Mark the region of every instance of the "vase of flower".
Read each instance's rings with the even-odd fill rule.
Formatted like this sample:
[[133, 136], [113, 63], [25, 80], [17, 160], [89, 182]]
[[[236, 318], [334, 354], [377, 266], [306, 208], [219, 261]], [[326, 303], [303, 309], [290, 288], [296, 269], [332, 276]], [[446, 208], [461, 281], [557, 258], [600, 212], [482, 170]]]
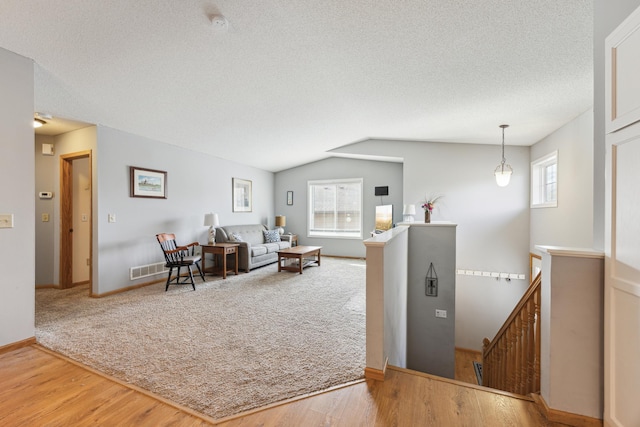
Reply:
[[430, 223], [431, 221], [431, 215], [436, 203], [439, 199], [443, 197], [442, 195], [437, 195], [439, 196], [435, 196], [427, 197], [423, 203], [422, 201], [421, 207], [423, 208], [424, 212], [424, 222], [426, 223]]

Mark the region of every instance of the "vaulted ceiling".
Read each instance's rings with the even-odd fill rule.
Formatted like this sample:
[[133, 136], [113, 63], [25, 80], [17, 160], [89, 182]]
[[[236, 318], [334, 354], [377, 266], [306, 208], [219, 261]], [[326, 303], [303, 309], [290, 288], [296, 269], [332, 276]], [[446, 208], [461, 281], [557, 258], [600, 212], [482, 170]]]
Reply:
[[[497, 144], [501, 142], [500, 124], [507, 123], [506, 145], [531, 145], [590, 108], [593, 102], [593, 1], [580, 0], [509, 1], [505, 0], [263, 0], [171, 1], [1, 0], [0, 5], [0, 47], [35, 60], [35, 109], [53, 116], [107, 126], [275, 172], [326, 157], [328, 150], [370, 138]], [[211, 17], [223, 14], [228, 24], [224, 29]]]

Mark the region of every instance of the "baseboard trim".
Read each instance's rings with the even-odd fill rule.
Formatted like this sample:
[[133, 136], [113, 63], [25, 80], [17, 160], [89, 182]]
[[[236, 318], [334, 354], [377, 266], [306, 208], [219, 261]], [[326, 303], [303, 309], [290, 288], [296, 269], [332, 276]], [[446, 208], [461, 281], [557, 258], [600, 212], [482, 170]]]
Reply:
[[0, 346], [0, 354], [6, 353], [22, 348], [30, 346], [36, 344], [36, 339], [35, 337], [31, 337], [26, 339], [2, 346]]
[[603, 426], [603, 420], [582, 415], [571, 413], [550, 408], [542, 396], [536, 393], [532, 393], [531, 395], [545, 417], [550, 421], [577, 427], [590, 427]]
[[365, 379], [369, 380], [384, 381], [385, 379], [385, 375], [388, 364], [388, 357], [385, 361], [384, 366], [382, 370], [368, 367], [365, 367], [364, 372]]
[[162, 278], [164, 279], [160, 279], [148, 282], [141, 283], [123, 288], [120, 288], [112, 291], [104, 292], [106, 293], [96, 294], [92, 293], [90, 297], [96, 298], [100, 298], [110, 296], [116, 294], [121, 293], [140, 288], [152, 285], [163, 282], [166, 282], [166, 278]]
[[43, 284], [41, 285], [35, 285], [35, 289], [61, 289], [61, 287], [57, 285], [53, 284]]

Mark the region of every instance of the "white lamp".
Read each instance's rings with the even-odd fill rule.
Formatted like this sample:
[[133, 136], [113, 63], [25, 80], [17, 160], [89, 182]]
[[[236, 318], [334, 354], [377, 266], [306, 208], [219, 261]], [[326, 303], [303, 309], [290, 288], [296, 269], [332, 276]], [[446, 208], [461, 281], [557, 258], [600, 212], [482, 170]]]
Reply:
[[499, 126], [502, 130], [502, 158], [501, 162], [494, 171], [494, 174], [496, 178], [496, 182], [498, 186], [503, 187], [508, 186], [513, 170], [511, 166], [507, 164], [505, 164], [506, 160], [504, 154], [504, 145], [505, 147], [504, 138], [504, 130], [510, 125], [504, 124]]
[[275, 217], [275, 226], [278, 227], [279, 234], [281, 235], [285, 232], [284, 231], [283, 227], [286, 226], [286, 216], [282, 216], [280, 215]]
[[416, 209], [414, 204], [410, 204], [408, 205], [404, 205], [403, 210], [403, 218], [404, 222], [414, 222], [414, 216], [416, 213]]
[[204, 220], [204, 226], [209, 226], [208, 244], [215, 244], [215, 228], [219, 226], [219, 218], [217, 213], [206, 213]]

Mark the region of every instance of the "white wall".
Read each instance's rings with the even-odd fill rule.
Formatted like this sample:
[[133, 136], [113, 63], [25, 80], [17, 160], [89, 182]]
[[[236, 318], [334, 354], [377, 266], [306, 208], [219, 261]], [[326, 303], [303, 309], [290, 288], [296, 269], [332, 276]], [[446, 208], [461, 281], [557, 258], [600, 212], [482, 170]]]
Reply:
[[14, 214], [14, 228], [0, 228], [0, 268], [2, 275], [0, 282], [0, 346], [34, 337], [35, 223], [35, 215], [34, 136], [32, 125], [34, 106], [33, 61], [0, 48], [0, 132], [0, 138], [3, 153], [0, 157], [0, 205], [0, 214]]
[[554, 208], [539, 208], [531, 209], [530, 241], [530, 251], [538, 253], [534, 245], [559, 246], [589, 248], [594, 247], [593, 226], [593, 111], [589, 110], [531, 147], [531, 160], [533, 161], [558, 149], [558, 206]]

